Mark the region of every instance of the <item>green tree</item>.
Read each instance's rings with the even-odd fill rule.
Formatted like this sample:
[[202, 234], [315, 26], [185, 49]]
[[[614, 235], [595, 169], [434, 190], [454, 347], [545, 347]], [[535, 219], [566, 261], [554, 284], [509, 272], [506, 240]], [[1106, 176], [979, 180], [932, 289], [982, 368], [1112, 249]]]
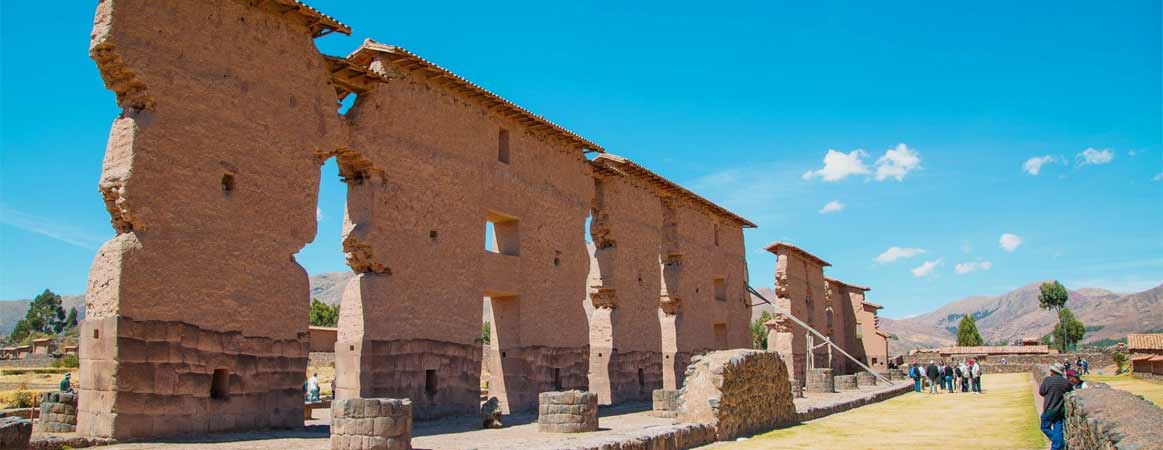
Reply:
[[1077, 347], [1077, 343], [1081, 341], [1085, 334], [1085, 326], [1081, 321], [1077, 319], [1069, 308], [1064, 308], [1059, 312], [1060, 319], [1059, 324], [1055, 326], [1053, 334], [1056, 342], [1060, 336], [1062, 338], [1057, 346], [1061, 352], [1066, 352]]
[[964, 315], [961, 320], [958, 326], [957, 337], [957, 346], [981, 346], [984, 342], [976, 326], [975, 320], [972, 315]]
[[[1052, 310], [1059, 315], [1059, 327], [1056, 327], [1054, 342], [1061, 343], [1067, 340], [1059, 334], [1063, 329], [1061, 311], [1065, 306], [1069, 298], [1069, 294], [1063, 285], [1056, 280], [1040, 284], [1039, 305], [1041, 309]], [[1062, 347], [1059, 351], [1065, 351]]]
[[61, 304], [61, 297], [47, 289], [32, 301], [24, 319], [17, 323], [9, 337], [12, 342], [22, 341], [33, 333], [56, 334], [66, 329], [66, 316]]
[[338, 322], [340, 305], [336, 305], [332, 306], [320, 301], [316, 298], [312, 298], [309, 316], [309, 322], [311, 326], [331, 327], [335, 327]]
[[486, 321], [482, 323], [481, 335], [482, 341], [484, 345], [489, 345], [491, 342], [491, 327], [490, 322]]
[[751, 324], [751, 329], [753, 340], [753, 349], [766, 350], [768, 345], [767, 340], [767, 333], [765, 323], [775, 318], [769, 311], [763, 311], [759, 317]]
[[65, 320], [66, 324], [66, 329], [71, 329], [77, 327], [78, 323], [78, 312], [76, 307], [71, 307]]

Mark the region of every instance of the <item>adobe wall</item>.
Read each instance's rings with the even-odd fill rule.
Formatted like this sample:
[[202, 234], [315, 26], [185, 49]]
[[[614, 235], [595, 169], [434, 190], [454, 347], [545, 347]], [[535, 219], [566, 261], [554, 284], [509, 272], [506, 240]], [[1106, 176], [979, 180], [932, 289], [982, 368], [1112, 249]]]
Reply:
[[[412, 398], [416, 419], [475, 412], [479, 405], [481, 303], [484, 296], [492, 296], [493, 357], [500, 369], [489, 382], [490, 394], [500, 398], [504, 411], [533, 409], [539, 392], [587, 387], [588, 333], [583, 305], [588, 262], [583, 231], [594, 189], [588, 166], [578, 146], [536, 133], [438, 85], [435, 81], [381, 57], [370, 65], [391, 79], [359, 97], [346, 116], [351, 126], [349, 149], [366, 162], [355, 183], [349, 183], [347, 234], [343, 244], [350, 264], [359, 274], [344, 291], [336, 349], [340, 397]], [[518, 220], [519, 255], [491, 254], [483, 245], [486, 218], [499, 215]], [[509, 164], [498, 160], [499, 131], [507, 130], [512, 155]], [[428, 371], [434, 371], [436, 386], [429, 386]]]
[[[112, 124], [99, 186], [117, 234], [97, 252], [90, 274], [81, 336], [79, 432], [86, 435], [130, 439], [186, 432], [196, 433], [269, 427], [294, 427], [303, 425], [301, 389], [307, 358], [308, 279], [293, 257], [316, 233], [315, 211], [322, 155], [336, 148], [338, 120], [335, 95], [322, 56], [316, 51], [306, 17], [296, 14], [278, 14], [274, 3], [255, 8], [237, 0], [106, 0], [98, 3], [89, 52], [124, 112]], [[213, 374], [221, 370], [219, 398], [211, 398]]]
[[864, 298], [864, 292], [853, 295], [853, 305], [856, 309], [858, 319], [860, 323], [862, 337], [859, 349], [862, 349], [865, 357], [866, 364], [875, 369], [882, 370], [887, 369], [888, 354], [887, 339], [878, 333], [878, 317], [877, 308], [863, 304]]
[[659, 254], [661, 244], [662, 208], [660, 200], [651, 188], [632, 178], [618, 175], [595, 166], [595, 193], [590, 231], [594, 241], [595, 281], [589, 285], [589, 296], [595, 308], [590, 317], [590, 357], [589, 389], [597, 394], [599, 403], [606, 404], [627, 400], [647, 400], [654, 390], [662, 387], [662, 340], [659, 322], [659, 293], [661, 288]]
[[[775, 283], [776, 301], [780, 307], [790, 311], [792, 315], [818, 330], [825, 329], [825, 282], [823, 274], [823, 264], [816, 260], [805, 256], [800, 250], [780, 245], [767, 248], [777, 256]], [[789, 326], [793, 334], [792, 344], [794, 367], [793, 378], [797, 380], [806, 380], [807, 368], [807, 329], [793, 322]], [[826, 349], [822, 347], [815, 350], [814, 368], [829, 368]], [[815, 346], [822, 344], [821, 340], [814, 336], [812, 340]]]
[[[866, 361], [863, 341], [857, 339], [856, 330], [858, 318], [853, 307], [854, 297], [858, 292], [863, 299], [862, 291], [846, 284], [833, 280], [826, 280], [826, 311], [830, 309], [832, 317], [830, 327], [827, 321], [827, 311], [823, 330], [830, 339], [858, 360]], [[834, 373], [842, 375], [863, 371], [860, 367], [839, 352], [833, 350], [831, 365]]]

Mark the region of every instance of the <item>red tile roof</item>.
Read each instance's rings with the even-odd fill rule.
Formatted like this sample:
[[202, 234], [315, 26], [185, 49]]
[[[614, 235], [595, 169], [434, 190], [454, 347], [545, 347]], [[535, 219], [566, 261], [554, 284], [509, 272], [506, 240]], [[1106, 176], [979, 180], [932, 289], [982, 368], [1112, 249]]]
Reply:
[[1130, 351], [1140, 350], [1163, 350], [1163, 333], [1156, 333], [1154, 334], [1128, 334], [1127, 339], [1127, 346]]

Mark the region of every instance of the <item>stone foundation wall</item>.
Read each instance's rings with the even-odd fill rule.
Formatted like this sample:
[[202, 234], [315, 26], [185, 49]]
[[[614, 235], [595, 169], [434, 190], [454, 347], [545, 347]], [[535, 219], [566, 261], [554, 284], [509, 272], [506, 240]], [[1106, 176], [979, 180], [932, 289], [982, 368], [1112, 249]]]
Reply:
[[591, 392], [573, 390], [562, 392], [543, 392], [538, 395], [539, 402], [538, 431], [542, 432], [565, 433], [573, 433], [597, 431], [598, 427], [598, 414], [597, 395]]
[[866, 371], [862, 371], [855, 374], [857, 381], [858, 386], [873, 386], [877, 384], [879, 380], [872, 374]]
[[46, 432], [75, 432], [77, 425], [77, 395], [72, 393], [46, 392], [40, 395], [40, 404], [39, 431]]
[[308, 365], [310, 367], [335, 367], [335, 354], [333, 350], [332, 352], [309, 352]]
[[812, 393], [831, 393], [835, 392], [835, 380], [831, 369], [827, 368], [821, 369], [813, 369], [808, 373], [808, 377], [805, 383], [805, 392]]
[[[1021, 373], [1032, 369], [1034, 364], [1044, 364], [1061, 363], [1067, 359], [1073, 362], [1080, 356], [1088, 360], [1092, 372], [1104, 367], [1115, 364], [1111, 354], [1104, 352], [1087, 353], [1050, 354], [1042, 355], [966, 355], [943, 356], [930, 353], [923, 353], [903, 356], [905, 365], [916, 362], [926, 366], [930, 360], [949, 360], [955, 358], [960, 361], [972, 358], [978, 363], [982, 365], [983, 373]], [[1000, 363], [1004, 357], [1006, 364]]]
[[407, 399], [361, 398], [352, 398], [334, 402], [332, 406], [332, 416], [330, 446], [331, 450], [411, 450], [412, 402]]
[[[632, 401], [643, 401], [651, 399], [651, 394], [654, 390], [662, 387], [662, 354], [657, 352], [615, 352], [610, 359], [609, 370], [610, 385], [612, 397], [615, 402]], [[639, 378], [639, 369], [643, 370]]]
[[497, 396], [507, 412], [535, 410], [539, 405], [539, 393], [562, 390], [585, 390], [588, 385], [588, 348], [578, 348], [524, 347], [524, 348], [504, 350], [500, 371], [503, 375], [503, 384], [493, 383], [500, 374], [492, 374], [494, 378], [490, 382], [490, 396]]
[[252, 429], [301, 427], [303, 423], [303, 384], [307, 367], [307, 333], [294, 340], [275, 340], [207, 330], [182, 322], [137, 321], [122, 317], [89, 318], [81, 324], [81, 334], [89, 339], [83, 340], [80, 363], [79, 396], [85, 400], [78, 405], [77, 431], [88, 436], [116, 438], [120, 440], [191, 433], [199, 434]]
[[[369, 341], [361, 344], [341, 343], [337, 353], [337, 373], [336, 386], [337, 398], [411, 398], [410, 416], [422, 420], [449, 416], [470, 415], [478, 412], [480, 403], [480, 389], [481, 347], [477, 345], [467, 345], [427, 340], [409, 340], [405, 341]], [[429, 386], [430, 370], [436, 384]]]
[[652, 394], [652, 415], [658, 417], [665, 417], [672, 418], [678, 415], [677, 411], [679, 403], [680, 390], [655, 389]]
[[1122, 449], [1144, 449], [1159, 448], [1163, 443], [1163, 410], [1143, 398], [1121, 390], [1099, 387], [1072, 391], [1066, 397], [1066, 410], [1065, 437], [1068, 448], [1109, 450]]
[[837, 391], [850, 390], [857, 390], [859, 387], [856, 375], [838, 375], [833, 377], [834, 382], [834, 386]]
[[709, 424], [714, 425], [716, 440], [729, 440], [739, 436], [770, 429], [793, 420], [795, 416], [795, 408], [784, 362], [777, 353], [741, 349], [712, 352], [694, 359], [680, 394], [678, 420], [684, 422]]

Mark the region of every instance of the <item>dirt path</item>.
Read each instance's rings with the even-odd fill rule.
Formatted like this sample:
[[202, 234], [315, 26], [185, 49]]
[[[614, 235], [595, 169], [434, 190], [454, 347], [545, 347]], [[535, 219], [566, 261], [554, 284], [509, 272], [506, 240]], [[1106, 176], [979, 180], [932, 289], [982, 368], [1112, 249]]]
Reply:
[[747, 441], [715, 445], [715, 449], [903, 449], [924, 448], [988, 450], [993, 449], [1019, 450], [1044, 448], [1043, 439], [1039, 430], [1028, 373], [986, 375], [983, 379], [984, 394], [941, 394], [911, 393], [880, 403], [757, 436]]

